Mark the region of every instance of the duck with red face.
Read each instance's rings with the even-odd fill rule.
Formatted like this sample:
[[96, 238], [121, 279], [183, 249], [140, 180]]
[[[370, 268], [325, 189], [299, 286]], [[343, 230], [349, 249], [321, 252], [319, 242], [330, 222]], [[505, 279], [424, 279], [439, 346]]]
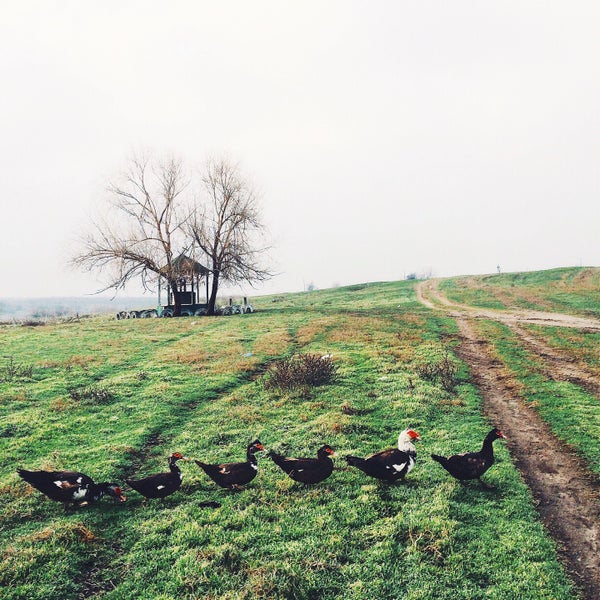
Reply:
[[215, 464], [209, 464], [195, 459], [196, 464], [218, 485], [225, 488], [233, 489], [237, 489], [253, 480], [256, 476], [258, 472], [258, 465], [256, 453], [260, 451], [264, 451], [264, 447], [258, 439], [252, 442], [247, 446], [246, 461], [242, 462]]
[[416, 449], [413, 443], [421, 439], [419, 434], [415, 431], [409, 428], [404, 430], [399, 434], [398, 441], [398, 447], [384, 450], [376, 453], [364, 458], [353, 456], [347, 456], [346, 460], [348, 464], [357, 468], [362, 471], [367, 475], [388, 482], [394, 482], [398, 480], [404, 480], [405, 476], [414, 468], [417, 456]]
[[21, 478], [52, 500], [64, 503], [65, 507], [74, 506], [83, 506], [97, 501], [105, 495], [111, 496], [120, 502], [125, 502], [126, 498], [122, 493], [121, 487], [114, 483], [96, 483], [88, 476], [80, 472], [70, 471], [30, 471], [18, 468], [17, 472]]
[[430, 455], [437, 462], [451, 475], [455, 478], [461, 481], [477, 479], [480, 480], [481, 476], [494, 464], [493, 442], [498, 439], [507, 437], [498, 429], [494, 427], [485, 437], [482, 448], [479, 452], [465, 453], [445, 457], [435, 454]]
[[333, 449], [328, 445], [323, 445], [317, 452], [317, 458], [294, 458], [286, 457], [273, 451], [269, 451], [270, 458], [293, 480], [301, 483], [312, 484], [322, 481], [330, 476], [333, 471], [334, 465], [330, 457], [335, 454]]
[[164, 498], [172, 494], [178, 490], [182, 483], [183, 475], [176, 462], [182, 460], [186, 461], [190, 459], [185, 457], [179, 452], [174, 452], [169, 458], [169, 472], [153, 474], [145, 478], [137, 480], [129, 479], [126, 480], [127, 484], [146, 498]]

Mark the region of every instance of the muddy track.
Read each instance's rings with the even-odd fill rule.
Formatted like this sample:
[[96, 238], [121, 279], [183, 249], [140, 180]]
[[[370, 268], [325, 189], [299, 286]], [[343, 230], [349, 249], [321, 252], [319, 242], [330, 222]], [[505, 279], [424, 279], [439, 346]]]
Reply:
[[529, 352], [539, 357], [542, 362], [542, 372], [549, 380], [570, 382], [583, 388], [590, 393], [600, 398], [600, 382], [595, 374], [581, 363], [577, 363], [575, 359], [562, 353], [549, 345], [519, 325], [512, 325], [512, 329]]
[[573, 328], [589, 331], [600, 331], [600, 320], [596, 319], [565, 314], [521, 309], [507, 310], [499, 310], [476, 307], [451, 302], [439, 289], [438, 280], [428, 280], [418, 284], [416, 291], [419, 301], [430, 308], [443, 309], [451, 313], [463, 315], [473, 318], [481, 318], [494, 320], [511, 325], [516, 325], [525, 323]]
[[566, 445], [556, 438], [534, 410], [525, 405], [508, 381], [501, 365], [492, 356], [490, 344], [478, 334], [472, 319], [483, 318], [496, 320], [510, 325], [546, 368], [558, 377], [558, 366], [573, 381], [579, 379], [581, 385], [594, 392], [600, 389], [592, 374], [579, 367], [520, 328], [518, 323], [529, 322], [558, 326], [600, 329], [600, 323], [594, 320], [547, 313], [495, 311], [475, 309], [451, 303], [441, 294], [434, 280], [419, 284], [417, 291], [418, 299], [429, 308], [444, 310], [456, 320], [459, 329], [460, 343], [456, 352], [470, 367], [474, 382], [482, 393], [484, 412], [491, 422], [506, 431], [511, 455], [523, 478], [532, 491], [540, 517], [555, 541], [559, 555], [584, 598], [596, 600], [599, 596], [600, 584], [600, 495], [596, 480], [585, 468], [581, 461]]
[[552, 347], [526, 329], [522, 324], [532, 324], [575, 328], [585, 331], [600, 331], [600, 321], [594, 319], [554, 313], [522, 310], [514, 311], [504, 311], [478, 308], [451, 302], [440, 291], [436, 279], [420, 283], [417, 289], [417, 295], [421, 303], [433, 309], [443, 309], [456, 318], [460, 316], [478, 319], [491, 319], [509, 326], [529, 352], [539, 358], [543, 374], [551, 380], [570, 382], [583, 388], [600, 398], [600, 383], [597, 374], [569, 356]]

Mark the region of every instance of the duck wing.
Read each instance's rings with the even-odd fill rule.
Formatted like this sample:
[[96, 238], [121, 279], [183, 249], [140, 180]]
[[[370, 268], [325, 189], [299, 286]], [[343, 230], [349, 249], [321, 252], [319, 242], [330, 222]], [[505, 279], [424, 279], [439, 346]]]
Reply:
[[278, 452], [270, 451], [269, 456], [273, 461], [276, 464], [284, 471], [289, 474], [289, 472], [295, 469], [298, 464], [298, 461], [311, 460], [315, 461], [317, 459], [303, 459], [289, 458], [277, 453]]
[[493, 461], [480, 453], [464, 453], [466, 454], [454, 455], [446, 458], [435, 455], [432, 455], [432, 458], [441, 464], [443, 468], [447, 470], [451, 475], [460, 480], [477, 479], [487, 471], [491, 465]]
[[277, 465], [288, 474], [293, 471], [306, 470], [310, 470], [316, 468], [324, 461], [314, 458], [295, 458], [285, 457], [274, 452], [271, 452], [270, 456]]
[[486, 472], [492, 464], [493, 458], [490, 462], [490, 458], [485, 456], [480, 453], [465, 453], [467, 454], [451, 456], [448, 460], [449, 466], [461, 474], [463, 479], [473, 479], [478, 478]]
[[222, 487], [230, 487], [234, 485], [243, 485], [250, 482], [257, 475], [257, 466], [249, 462], [228, 463], [220, 464], [207, 464], [200, 461], [196, 460], [196, 464], [216, 483]]
[[178, 474], [170, 473], [161, 473], [149, 476], [145, 478], [137, 480], [127, 479], [126, 483], [141, 494], [148, 498], [163, 498], [178, 490], [181, 484], [181, 479]]
[[68, 471], [30, 471], [23, 469], [18, 469], [17, 472], [20, 477], [51, 499], [64, 502], [84, 500], [87, 494], [90, 485], [94, 485], [94, 481], [88, 476], [80, 472]]
[[347, 457], [347, 461], [352, 465], [357, 467], [368, 475], [383, 480], [393, 481], [399, 478], [403, 478], [415, 463], [416, 456], [412, 456], [408, 453], [395, 449], [389, 449], [376, 453], [364, 459], [360, 459], [356, 460], [356, 457]]
[[328, 458], [323, 460], [313, 459], [298, 459], [292, 464], [293, 468], [287, 474], [294, 480], [303, 483], [311, 484], [320, 482], [330, 476], [333, 471], [333, 461]]

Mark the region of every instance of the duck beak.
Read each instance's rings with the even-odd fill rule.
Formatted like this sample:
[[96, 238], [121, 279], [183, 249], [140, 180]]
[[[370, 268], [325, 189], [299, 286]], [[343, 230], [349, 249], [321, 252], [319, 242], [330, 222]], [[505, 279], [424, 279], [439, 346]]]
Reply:
[[127, 498], [126, 496], [122, 495], [118, 496], [117, 498], [122, 504], [122, 502], [126, 502]]

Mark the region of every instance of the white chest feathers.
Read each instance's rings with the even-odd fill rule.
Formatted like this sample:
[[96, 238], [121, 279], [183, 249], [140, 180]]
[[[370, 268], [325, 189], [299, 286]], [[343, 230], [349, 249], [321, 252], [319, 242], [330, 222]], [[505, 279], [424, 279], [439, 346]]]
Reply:
[[79, 488], [72, 496], [73, 501], [74, 500], [80, 500], [85, 498], [87, 494], [87, 488]]

